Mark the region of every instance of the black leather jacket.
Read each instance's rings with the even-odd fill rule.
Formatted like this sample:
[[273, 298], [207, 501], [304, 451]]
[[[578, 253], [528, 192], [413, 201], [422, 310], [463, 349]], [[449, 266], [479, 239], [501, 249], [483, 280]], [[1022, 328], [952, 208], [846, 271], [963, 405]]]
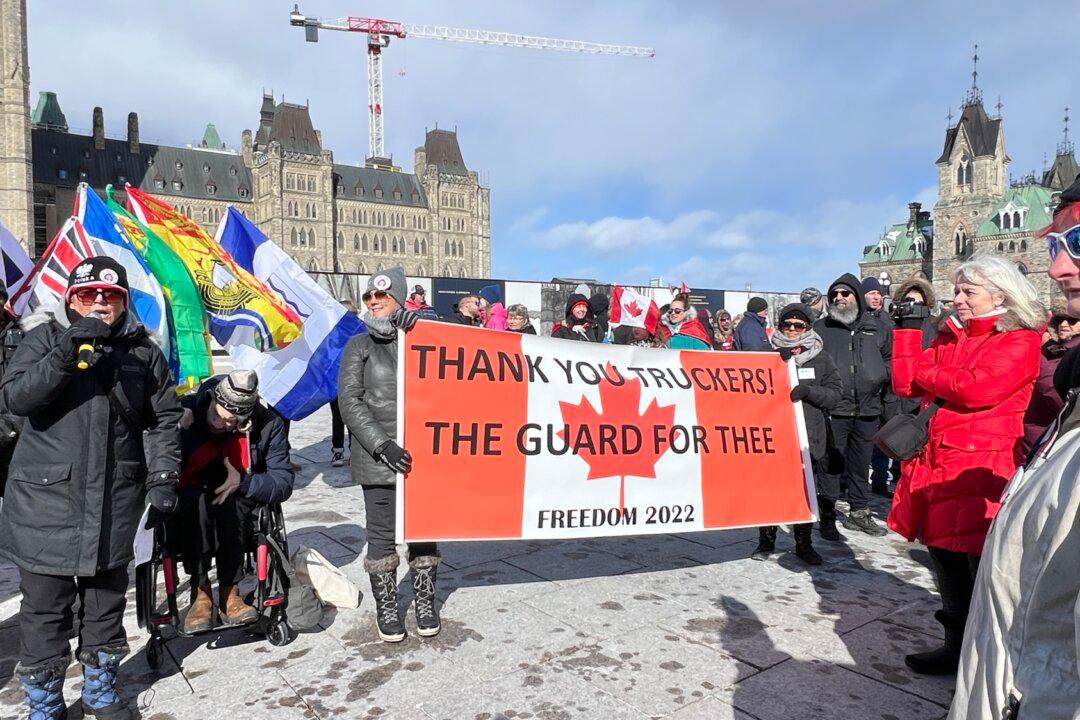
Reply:
[[397, 434], [397, 332], [382, 336], [369, 324], [367, 333], [357, 335], [350, 339], [343, 354], [339, 373], [338, 402], [341, 415], [351, 434], [351, 471], [354, 482], [361, 484], [394, 485], [397, 480], [394, 472], [375, 458], [375, 454], [387, 441], [395, 439]]

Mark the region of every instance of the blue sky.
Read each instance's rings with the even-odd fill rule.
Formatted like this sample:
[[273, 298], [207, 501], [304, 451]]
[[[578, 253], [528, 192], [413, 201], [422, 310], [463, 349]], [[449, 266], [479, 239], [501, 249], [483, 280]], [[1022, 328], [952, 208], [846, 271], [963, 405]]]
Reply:
[[[931, 205], [936, 196], [936, 167], [950, 106], [955, 114], [970, 80], [972, 44], [979, 42], [979, 78], [990, 112], [1000, 94], [1011, 173], [1018, 176], [1040, 169], [1061, 138], [1063, 107], [1072, 106], [1080, 136], [1080, 91], [1073, 51], [1080, 36], [1080, 2], [925, 2], [543, 2], [372, 2], [304, 0], [301, 11], [324, 18], [352, 15], [656, 47], [654, 59], [590, 57], [409, 39], [393, 42], [386, 54], [386, 147], [407, 170], [427, 127], [457, 128], [466, 165], [483, 173], [492, 187], [492, 271], [496, 277], [537, 280], [565, 275], [636, 284], [655, 278], [702, 287], [791, 291], [855, 270], [862, 247], [875, 241], [885, 225], [904, 220], [910, 199]], [[368, 140], [363, 36], [324, 32], [319, 44], [308, 44], [287, 21], [292, 2], [262, 0], [168, 3], [29, 0], [31, 91], [56, 90], [71, 128], [89, 128], [93, 105], [104, 107], [107, 133], [123, 133], [127, 112], [139, 112], [142, 137], [173, 145], [197, 141], [207, 121], [215, 123], [223, 139], [234, 148], [244, 128], [256, 128], [262, 88], [295, 102], [310, 101], [312, 118], [339, 162], [360, 162]]]

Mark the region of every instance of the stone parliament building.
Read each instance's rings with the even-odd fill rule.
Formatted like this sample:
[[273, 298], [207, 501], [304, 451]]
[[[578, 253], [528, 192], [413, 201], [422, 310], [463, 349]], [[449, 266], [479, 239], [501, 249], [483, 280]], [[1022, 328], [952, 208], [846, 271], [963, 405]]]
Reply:
[[1074, 181], [1080, 172], [1068, 134], [1067, 112], [1064, 138], [1057, 146], [1053, 163], [1038, 175], [1034, 173], [1010, 183], [1007, 167], [1010, 161], [1005, 149], [1002, 117], [988, 115], [976, 84], [967, 92], [959, 119], [946, 130], [943, 151], [936, 161], [938, 176], [938, 198], [931, 213], [922, 209], [919, 203], [910, 203], [908, 220], [888, 227], [876, 243], [864, 247], [859, 269], [862, 277], [878, 277], [884, 286], [895, 285], [916, 274], [932, 282], [939, 300], [953, 297], [949, 271], [960, 262], [979, 252], [1004, 256], [1015, 262], [1036, 288], [1043, 303], [1049, 306], [1061, 293], [1047, 275], [1049, 257], [1045, 241], [1033, 236], [1049, 223], [1060, 192]]
[[122, 200], [125, 182], [160, 197], [203, 226], [212, 236], [229, 203], [242, 212], [308, 271], [369, 273], [400, 264], [410, 276], [487, 277], [490, 273], [490, 193], [477, 172], [466, 167], [455, 131], [431, 129], [413, 155], [413, 173], [405, 172], [386, 158], [369, 158], [362, 166], [337, 163], [313, 124], [309, 107], [263, 95], [255, 131], [245, 130], [235, 151], [222, 142], [213, 124], [207, 126], [201, 141], [184, 147], [141, 142], [138, 115], [129, 112], [123, 133], [107, 135], [102, 108], [93, 108], [90, 135], [71, 132], [56, 93], [43, 91], [30, 111], [25, 0], [0, 0], [0, 211], [2, 222], [37, 258], [71, 212], [77, 184], [85, 182], [100, 193], [111, 183]]

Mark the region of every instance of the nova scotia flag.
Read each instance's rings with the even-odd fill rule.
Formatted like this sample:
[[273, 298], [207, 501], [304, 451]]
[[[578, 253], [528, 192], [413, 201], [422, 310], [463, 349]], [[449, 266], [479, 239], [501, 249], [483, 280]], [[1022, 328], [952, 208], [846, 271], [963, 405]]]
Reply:
[[300, 420], [337, 397], [337, 383], [341, 357], [346, 344], [353, 335], [366, 331], [364, 324], [317, 284], [307, 273], [235, 208], [230, 207], [217, 228], [216, 240], [240, 266], [275, 290], [303, 320], [301, 336], [282, 349], [265, 352], [240, 344], [229, 349], [236, 368], [254, 369], [259, 375], [259, 394], [288, 420]]

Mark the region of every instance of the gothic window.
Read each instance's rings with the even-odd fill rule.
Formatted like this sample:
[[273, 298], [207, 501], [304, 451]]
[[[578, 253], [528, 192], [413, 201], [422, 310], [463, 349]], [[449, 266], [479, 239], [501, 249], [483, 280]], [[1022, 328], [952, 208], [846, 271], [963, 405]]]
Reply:
[[444, 254], [449, 255], [451, 253], [449, 240], [444, 240]]
[[365, 188], [361, 185], [357, 185], [354, 189], [355, 195], [359, 197], [365, 195]]
[[463, 245], [462, 241], [459, 240], [457, 246], [457, 255], [459, 256], [463, 256], [464, 252], [463, 251]]
[[318, 215], [317, 209], [317, 205], [313, 203], [311, 207], [311, 217], [315, 219], [317, 219]]
[[969, 186], [973, 184], [973, 164], [969, 162], [965, 168], [965, 184]]
[[357, 265], [357, 272], [361, 274], [366, 274], [367, 272], [366, 265], [361, 260]]
[[465, 278], [466, 276], [466, 271], [464, 266], [462, 266], [459, 270], [458, 278]]
[[[353, 248], [354, 252], [360, 252], [360, 238], [358, 234], [354, 233], [353, 242]], [[365, 252], [366, 250], [366, 234], [365, 236]]]
[[291, 173], [286, 173], [286, 188], [292, 190], [290, 189], [295, 189], [294, 175]]
[[997, 246], [997, 249], [999, 253], [1004, 252], [1004, 244], [1003, 242], [999, 242]]
[[[177, 192], [181, 191], [183, 186], [182, 182], [178, 181], [173, 181], [172, 186], [173, 190]], [[80, 179], [85, 179], [86, 173], [80, 173]]]
[[367, 251], [368, 253], [368, 240], [366, 234], [364, 234], [361, 241], [362, 243], [362, 251], [366, 253]]
[[1001, 226], [1002, 230], [1006, 230], [1011, 229], [1012, 225], [1012, 213], [1003, 213], [1001, 217]]
[[309, 236], [309, 243], [312, 248], [316, 247], [317, 243], [317, 234], [314, 229], [310, 229], [308, 234]]
[[290, 238], [290, 243], [293, 247], [297, 246], [298, 242], [298, 237], [297, 230], [295, 227], [291, 229]]
[[421, 242], [421, 253], [426, 255], [427, 253], [427, 248], [426, 239], [422, 239]]
[[337, 245], [339, 250], [343, 250], [345, 245], [345, 241], [343, 233], [339, 231], [337, 234]]
[[426, 275], [426, 271], [424, 265], [420, 264], [417, 268], [417, 275], [422, 276]]
[[1010, 241], [1009, 246], [1009, 251], [1011, 252], [1015, 252], [1016, 250], [1016, 245], [1015, 241]]
[[414, 254], [420, 255], [420, 244], [419, 239], [414, 239], [413, 243], [414, 247]]
[[244, 186], [240, 186], [238, 189], [238, 194], [240, 198], [246, 198], [249, 196], [249, 192], [248, 188]]
[[318, 264], [316, 259], [311, 259], [308, 264], [308, 268], [307, 268], [309, 272], [318, 272], [319, 269]]
[[1019, 211], [1015, 211], [1013, 214], [1013, 224], [1012, 222], [1014, 228], [1020, 228], [1022, 223], [1021, 215]]
[[206, 190], [207, 194], [211, 195], [215, 195], [217, 190], [216, 184], [211, 183], [206, 184]]
[[357, 212], [355, 208], [351, 210], [351, 220], [353, 224], [357, 223]]
[[955, 254], [958, 256], [963, 256], [967, 248], [968, 242], [967, 244], [966, 232], [962, 226], [957, 228], [954, 237]]
[[1022, 240], [1020, 243], [1020, 248], [1021, 252], [1026, 252], [1028, 248], [1028, 245], [1026, 240]]
[[310, 192], [315, 192], [316, 188], [316, 182], [314, 176], [308, 176], [307, 181], [307, 190]]
[[381, 188], [377, 188], [374, 190], [374, 194], [376, 198], [381, 199], [383, 196], [383, 191]]

